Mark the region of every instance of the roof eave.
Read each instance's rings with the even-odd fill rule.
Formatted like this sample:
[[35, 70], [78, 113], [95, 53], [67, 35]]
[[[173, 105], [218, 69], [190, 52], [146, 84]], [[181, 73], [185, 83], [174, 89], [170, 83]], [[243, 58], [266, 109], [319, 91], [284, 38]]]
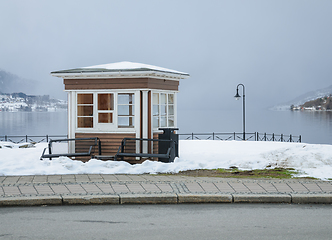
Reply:
[[149, 77], [165, 79], [173, 80], [177, 80], [189, 78], [189, 74], [183, 73], [185, 74], [163, 72], [155, 71], [134, 71], [126, 72], [122, 71], [102, 72], [78, 72], [72, 73], [57, 71], [59, 72], [51, 72], [51, 76], [58, 77], [66, 79], [89, 78], [138, 78]]

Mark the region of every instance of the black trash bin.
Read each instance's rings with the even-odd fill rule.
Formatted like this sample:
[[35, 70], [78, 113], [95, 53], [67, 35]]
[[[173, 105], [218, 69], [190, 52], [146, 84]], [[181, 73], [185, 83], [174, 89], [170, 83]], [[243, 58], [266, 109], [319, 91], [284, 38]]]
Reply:
[[178, 150], [178, 145], [179, 139], [178, 134], [175, 133], [176, 130], [180, 130], [177, 128], [159, 128], [159, 130], [163, 130], [163, 133], [158, 135], [159, 139], [167, 140], [171, 140], [169, 141], [162, 141], [158, 142], [158, 153], [161, 154], [166, 154], [169, 148], [173, 146], [173, 148], [170, 154], [170, 157], [168, 158], [159, 158], [159, 161], [164, 162], [174, 162], [175, 157], [179, 157]]

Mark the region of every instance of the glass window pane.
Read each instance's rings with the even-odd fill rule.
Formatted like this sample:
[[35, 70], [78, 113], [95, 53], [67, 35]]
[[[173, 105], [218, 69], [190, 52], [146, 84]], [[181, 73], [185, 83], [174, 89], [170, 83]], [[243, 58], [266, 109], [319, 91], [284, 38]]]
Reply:
[[169, 116], [168, 121], [168, 127], [174, 127], [174, 116]]
[[77, 111], [77, 116], [93, 116], [93, 106], [78, 106]]
[[167, 105], [161, 105], [161, 115], [163, 116], [167, 114]]
[[113, 94], [98, 94], [98, 110], [114, 110], [114, 103]]
[[93, 104], [93, 94], [78, 94], [77, 97], [77, 104]]
[[174, 104], [174, 94], [168, 94], [168, 104]]
[[118, 115], [121, 116], [134, 116], [134, 106], [130, 105], [119, 105], [118, 108]]
[[153, 119], [153, 126], [154, 128], [158, 128], [159, 126], [159, 116], [154, 116]]
[[154, 105], [158, 105], [159, 103], [159, 93], [153, 93], [153, 103]]
[[99, 113], [98, 116], [98, 122], [101, 123], [112, 123], [113, 121], [113, 114], [111, 113]]
[[161, 100], [160, 98], [161, 101], [159, 102], [162, 104], [166, 104], [167, 103], [166, 98], [167, 95], [163, 93], [161, 93], [160, 96]]
[[134, 104], [134, 94], [132, 93], [119, 93], [118, 96], [118, 104]]
[[166, 123], [167, 125], [167, 118], [162, 116], [160, 119], [161, 120], [160, 123], [161, 127], [167, 127]]
[[174, 105], [169, 105], [168, 108], [168, 114], [170, 115], [174, 115]]
[[77, 118], [78, 122], [78, 128], [93, 128], [93, 117], [79, 117]]
[[153, 114], [154, 116], [159, 115], [159, 105], [153, 105]]
[[134, 127], [134, 117], [118, 117], [118, 127], [121, 128], [130, 127]]

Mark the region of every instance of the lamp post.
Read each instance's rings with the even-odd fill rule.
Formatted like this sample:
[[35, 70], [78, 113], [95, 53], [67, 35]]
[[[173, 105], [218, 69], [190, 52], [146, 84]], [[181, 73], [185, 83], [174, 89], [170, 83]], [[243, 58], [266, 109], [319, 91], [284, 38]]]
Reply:
[[238, 84], [237, 87], [236, 91], [236, 95], [234, 96], [236, 100], [239, 100], [241, 97], [241, 95], [239, 95], [239, 86], [242, 86], [243, 92], [243, 140], [247, 139], [245, 137], [245, 86], [242, 84]]

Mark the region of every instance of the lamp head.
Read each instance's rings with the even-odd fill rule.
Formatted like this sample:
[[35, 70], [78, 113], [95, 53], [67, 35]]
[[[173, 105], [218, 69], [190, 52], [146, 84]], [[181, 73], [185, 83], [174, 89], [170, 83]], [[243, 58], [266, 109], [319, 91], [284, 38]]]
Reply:
[[234, 96], [236, 100], [239, 100], [241, 97], [238, 92], [238, 88], [235, 96]]

